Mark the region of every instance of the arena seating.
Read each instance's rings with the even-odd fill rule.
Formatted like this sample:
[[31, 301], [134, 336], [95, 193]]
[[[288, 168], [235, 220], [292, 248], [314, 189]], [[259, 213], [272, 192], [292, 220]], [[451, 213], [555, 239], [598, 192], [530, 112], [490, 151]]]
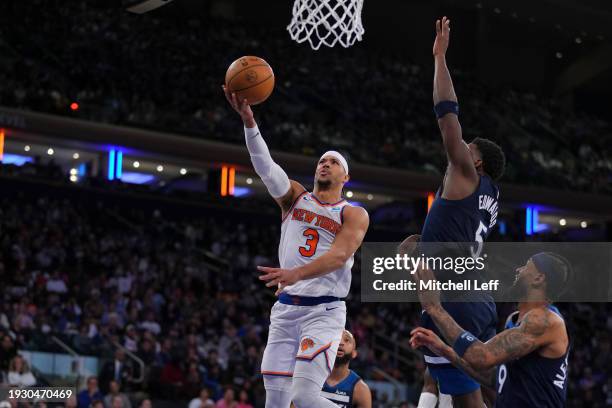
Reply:
[[[228, 387], [245, 392], [249, 405], [262, 406], [263, 391], [259, 365], [267, 334], [269, 310], [275, 296], [257, 280], [256, 265], [275, 265], [280, 223], [273, 202], [252, 204], [265, 210], [256, 213], [233, 205], [217, 208], [212, 198], [191, 205], [157, 193], [140, 191], [116, 183], [91, 181], [83, 186], [61, 183], [52, 164], [28, 169], [0, 166], [3, 188], [0, 192], [0, 280], [4, 283], [0, 311], [0, 330], [4, 340], [0, 349], [1, 370], [5, 372], [16, 349], [54, 350], [49, 338], [53, 333], [81, 353], [112, 360], [115, 356], [110, 341], [117, 341], [146, 362], [144, 383], [134, 383], [139, 367], [127, 363], [120, 387], [133, 399], [133, 406], [146, 395], [156, 400], [188, 400], [197, 396], [200, 389], [206, 386], [217, 401]], [[611, 394], [610, 304], [559, 304], [566, 315], [572, 335], [570, 407], [603, 407]], [[355, 264], [351, 297], [348, 301], [348, 325], [358, 340], [360, 355], [352, 367], [367, 379], [378, 379], [375, 367], [418, 389], [423, 365], [405, 368], [392, 356], [392, 349], [383, 354], [371, 347], [373, 335], [379, 334], [406, 346], [409, 331], [417, 323], [420, 310], [417, 304], [361, 304], [359, 298], [359, 261]], [[103, 368], [99, 377], [101, 390], [108, 392], [108, 371]], [[390, 408], [400, 406], [400, 401], [377, 402], [375, 407]], [[511, 305], [500, 305], [501, 321]]]
[[[272, 98], [256, 110], [263, 131], [272, 148], [312, 155], [318, 154], [323, 146], [332, 146], [349, 154], [350, 159], [365, 163], [441, 173], [444, 161], [436, 124], [431, 109], [431, 68], [417, 65], [406, 55], [392, 55], [356, 47], [336, 53], [321, 51], [315, 53], [290, 41], [284, 30], [249, 24], [247, 29], [240, 22], [173, 15], [139, 17], [125, 13], [103, 1], [67, 2], [39, 0], [7, 4], [1, 16], [0, 51], [4, 58], [0, 71], [0, 103], [7, 106], [62, 114], [98, 121], [161, 129], [242, 144], [240, 124], [225, 102], [220, 89], [226, 67], [236, 57], [250, 53], [264, 56], [276, 71], [276, 88]], [[503, 146], [508, 157], [506, 181], [566, 189], [607, 193], [612, 192], [612, 128], [605, 118], [565, 109], [551, 99], [513, 89], [495, 89], [481, 83], [467, 72], [455, 69], [453, 73], [461, 103], [462, 123], [467, 140], [481, 135], [495, 140]], [[69, 107], [75, 100], [81, 107], [72, 112]], [[356, 85], [354, 77], [364, 79]]]

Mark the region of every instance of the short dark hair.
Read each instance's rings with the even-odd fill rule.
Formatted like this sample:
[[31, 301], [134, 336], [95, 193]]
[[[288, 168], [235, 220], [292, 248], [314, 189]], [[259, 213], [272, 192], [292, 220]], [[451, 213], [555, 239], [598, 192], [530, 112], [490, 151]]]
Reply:
[[501, 147], [496, 143], [489, 139], [477, 137], [472, 141], [478, 148], [482, 156], [483, 168], [484, 172], [490, 176], [496, 182], [504, 173], [506, 162], [505, 155]]

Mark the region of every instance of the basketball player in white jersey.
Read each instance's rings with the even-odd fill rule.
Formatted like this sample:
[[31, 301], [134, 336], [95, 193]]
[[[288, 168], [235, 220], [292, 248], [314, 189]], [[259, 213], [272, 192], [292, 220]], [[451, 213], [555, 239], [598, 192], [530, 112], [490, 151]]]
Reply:
[[331, 374], [346, 320], [346, 307], [343, 299], [349, 293], [354, 253], [361, 245], [369, 224], [368, 213], [362, 208], [350, 205], [342, 197], [343, 186], [349, 179], [347, 162], [339, 152], [329, 151], [322, 155], [316, 167], [314, 191], [310, 193], [298, 182], [290, 180], [282, 168], [272, 160], [267, 146], [261, 135], [247, 100], [240, 101], [224, 87], [225, 95], [231, 105], [240, 115], [244, 123], [246, 143], [254, 169], [282, 210], [281, 240], [279, 247], [280, 268], [258, 267], [264, 274], [259, 278], [269, 287], [277, 287], [278, 300], [272, 308], [268, 340], [262, 363], [262, 371], [266, 393], [266, 408], [289, 408], [291, 401], [298, 408], [337, 408], [335, 404], [320, 395], [325, 379]]

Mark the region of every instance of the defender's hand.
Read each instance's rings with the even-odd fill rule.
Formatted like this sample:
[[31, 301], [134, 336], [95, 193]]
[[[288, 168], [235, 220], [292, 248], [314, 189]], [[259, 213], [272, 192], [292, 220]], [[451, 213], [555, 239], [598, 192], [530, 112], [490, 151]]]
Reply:
[[434, 353], [440, 356], [445, 357], [448, 351], [448, 347], [433, 331], [421, 327], [417, 327], [417, 328], [411, 331], [410, 344], [412, 348], [416, 349], [422, 346], [426, 347]]
[[240, 116], [244, 123], [246, 127], [254, 127], [255, 125], [254, 116], [247, 99], [245, 98], [240, 101], [236, 93], [230, 92], [223, 84], [222, 88], [224, 92], [226, 98], [232, 107]]
[[285, 287], [293, 284], [299, 281], [300, 277], [299, 273], [297, 269], [287, 269], [259, 266], [256, 268], [266, 274], [259, 276], [259, 279], [267, 282], [266, 285], [268, 287], [279, 286], [275, 294], [277, 295], [280, 294]]
[[428, 268], [422, 268], [418, 267], [414, 275], [414, 279], [417, 285], [417, 290], [419, 299], [423, 308], [427, 311], [437, 307], [441, 307], [440, 300], [440, 294], [438, 290], [434, 289], [424, 289], [423, 285], [430, 281], [433, 284], [436, 279], [434, 273]]
[[450, 20], [445, 16], [440, 20], [436, 20], [436, 36], [433, 48], [433, 56], [444, 56], [448, 48], [449, 43], [450, 31]]
[[407, 254], [405, 255], [411, 256], [421, 239], [421, 235], [417, 234], [413, 234], [408, 237], [399, 245], [398, 249], [398, 253], [401, 255]]

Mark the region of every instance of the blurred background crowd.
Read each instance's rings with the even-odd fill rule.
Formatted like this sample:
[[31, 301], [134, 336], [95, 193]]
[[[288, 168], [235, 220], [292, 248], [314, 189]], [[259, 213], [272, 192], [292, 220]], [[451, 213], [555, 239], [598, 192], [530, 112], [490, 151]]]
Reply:
[[[275, 94], [258, 109], [262, 130], [273, 149], [316, 155], [324, 144], [347, 152], [351, 159], [360, 162], [437, 173], [442, 172], [445, 160], [432, 111], [431, 86], [432, 70], [412, 61], [409, 54], [358, 47], [313, 52], [308, 47], [296, 47], [283, 29], [195, 15], [134, 16], [103, 1], [71, 2], [34, 0], [26, 2], [10, 2], [1, 16], [0, 51], [2, 55], [0, 101], [2, 105], [79, 117], [99, 121], [180, 132], [202, 138], [242, 143], [242, 135], [235, 132], [235, 117], [227, 108], [220, 88], [227, 67], [237, 57], [255, 53], [268, 61], [276, 72]], [[490, 138], [501, 144], [509, 158], [505, 181], [574, 190], [610, 193], [612, 182], [612, 128], [608, 118], [564, 107], [552, 98], [512, 88], [487, 85], [468, 72], [454, 68], [453, 74], [461, 106], [461, 120], [467, 140], [480, 136]], [[79, 111], [71, 111], [70, 104], [78, 102]], [[11, 24], [16, 18], [23, 24]]]
[[[265, 394], [259, 369], [269, 323], [269, 310], [276, 297], [257, 278], [256, 265], [276, 266], [281, 217], [270, 199], [220, 197], [207, 193], [170, 193], [162, 188], [108, 181], [102, 176], [83, 176], [77, 184], [68, 182], [66, 168], [39, 158], [22, 166], [0, 165], [0, 379], [2, 387], [48, 385], [52, 380], [29, 365], [24, 353], [30, 350], [62, 353], [61, 343], [81, 355], [100, 358], [99, 370], [79, 379], [78, 393], [65, 406], [83, 408], [175, 407], [262, 408]], [[285, 30], [207, 15], [177, 13], [132, 15], [104, 0], [79, 1], [33, 0], [3, 3], [0, 15], [0, 106], [243, 144], [243, 137], [221, 91], [225, 70], [234, 59], [251, 53], [265, 58], [275, 70], [276, 88], [270, 100], [254, 109], [270, 148], [316, 157], [326, 145], [345, 152], [351, 161], [441, 175], [446, 163], [432, 109], [432, 67], [412, 59], [408, 51], [356, 47], [313, 52], [290, 41]], [[612, 193], [612, 125], [608, 117], [569, 107], [556, 99], [519, 88], [494, 85], [451, 63], [466, 140], [487, 136], [502, 145], [509, 162], [503, 182], [606, 194]], [[411, 408], [420, 391], [424, 366], [419, 356], [408, 350], [409, 331], [419, 323], [420, 308], [418, 304], [360, 303], [360, 259], [356, 259], [350, 296], [347, 300], [347, 327], [356, 337], [359, 353], [351, 367], [370, 383], [395, 381], [408, 386], [408, 401], [374, 390], [374, 408]], [[568, 408], [598, 408], [612, 405], [612, 305], [603, 303], [560, 303], [571, 333]], [[420, 231], [425, 213], [396, 210], [373, 212], [368, 238], [391, 242]], [[523, 220], [509, 219], [503, 236], [494, 232], [492, 240], [568, 240], [556, 231], [526, 237]], [[503, 322], [513, 305], [499, 304], [499, 322]], [[1, 400], [0, 408], [15, 406]]]
[[[273, 203], [250, 202], [250, 212], [231, 205], [216, 206], [215, 198], [200, 197], [196, 206], [150, 192], [140, 192], [120, 184], [92, 180], [89, 186], [63, 185], [50, 164], [29, 169], [3, 165], [0, 173], [4, 186], [0, 208], [0, 279], [4, 284], [0, 305], [0, 360], [3, 382], [16, 385], [39, 382], [18, 354], [19, 349], [55, 350], [57, 346], [49, 338], [56, 336], [83, 355], [100, 356], [105, 362], [79, 395], [78, 407], [85, 407], [99, 399], [107, 407], [136, 407], [144, 400], [184, 400], [201, 398], [189, 407], [261, 407], [264, 394], [259, 366], [267, 334], [270, 307], [275, 296], [257, 280], [256, 265], [277, 265], [276, 252], [280, 222]], [[418, 304], [371, 304], [359, 302], [359, 264], [356, 260], [346, 323], [357, 339], [359, 355], [351, 367], [367, 380], [381, 380], [380, 370], [418, 392], [424, 367], [418, 358], [407, 362], [392, 354], [394, 347], [376, 348], [385, 341], [407, 348], [408, 332], [417, 325], [420, 311]], [[559, 304], [569, 324], [572, 342], [570, 357], [570, 407], [604, 407], [612, 397], [610, 338], [612, 323], [610, 304]], [[375, 408], [410, 407], [408, 402], [375, 397]], [[499, 309], [501, 322], [513, 306], [502, 304]], [[129, 357], [128, 351], [144, 361], [144, 369]], [[415, 233], [398, 224], [397, 234]], [[374, 223], [370, 233], [375, 234], [378, 226]], [[169, 200], [160, 207], [160, 199]]]

